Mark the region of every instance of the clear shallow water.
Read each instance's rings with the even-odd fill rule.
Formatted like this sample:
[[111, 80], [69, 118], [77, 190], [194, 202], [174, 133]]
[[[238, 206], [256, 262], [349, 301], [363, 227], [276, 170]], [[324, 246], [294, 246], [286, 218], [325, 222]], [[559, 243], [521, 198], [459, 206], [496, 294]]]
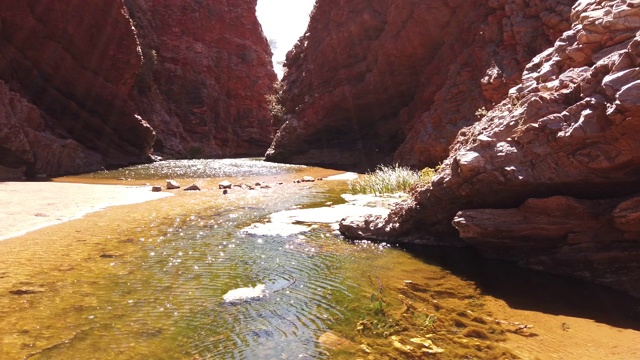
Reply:
[[[172, 162], [92, 175], [88, 178], [111, 183], [120, 177], [162, 183], [167, 176], [199, 182], [204, 192], [175, 192], [177, 196], [152, 202], [109, 209], [84, 218], [0, 243], [0, 359], [309, 359], [342, 358], [403, 359], [427, 356], [422, 350], [444, 349], [444, 353], [428, 355], [441, 359], [519, 358], [505, 343], [514, 327], [509, 324], [497, 324], [492, 319], [502, 319], [492, 306], [496, 299], [482, 293], [477, 281], [466, 280], [468, 273], [456, 274], [399, 249], [371, 244], [345, 242], [328, 227], [320, 226], [307, 233], [288, 236], [244, 236], [239, 230], [255, 222], [265, 221], [271, 213], [296, 207], [311, 207], [341, 200], [338, 195], [346, 189], [346, 183], [323, 181], [312, 184], [292, 184], [293, 180], [307, 174], [315, 177], [335, 174], [329, 170], [285, 166], [240, 159], [236, 160]], [[222, 297], [230, 289], [265, 284], [269, 295], [261, 300], [234, 305], [224, 304]], [[216, 185], [225, 175], [235, 182], [265, 181], [274, 185], [271, 189], [253, 190], [234, 189], [224, 197]], [[345, 341], [340, 343], [320, 341], [328, 332]], [[433, 349], [410, 341], [417, 338], [434, 342]], [[219, 178], [207, 178], [201, 168], [214, 169]], [[430, 315], [438, 319], [429, 323]]]

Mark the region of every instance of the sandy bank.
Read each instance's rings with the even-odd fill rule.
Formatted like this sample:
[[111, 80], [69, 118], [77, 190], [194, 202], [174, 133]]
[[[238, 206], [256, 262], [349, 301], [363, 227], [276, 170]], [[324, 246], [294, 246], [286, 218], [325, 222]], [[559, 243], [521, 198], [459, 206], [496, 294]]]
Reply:
[[98, 211], [107, 207], [138, 203], [170, 196], [172, 194], [165, 192], [155, 193], [150, 191], [150, 186], [131, 186], [86, 184], [51, 182], [0, 182], [0, 234], [0, 240], [16, 237], [37, 229], [79, 218], [89, 213]]

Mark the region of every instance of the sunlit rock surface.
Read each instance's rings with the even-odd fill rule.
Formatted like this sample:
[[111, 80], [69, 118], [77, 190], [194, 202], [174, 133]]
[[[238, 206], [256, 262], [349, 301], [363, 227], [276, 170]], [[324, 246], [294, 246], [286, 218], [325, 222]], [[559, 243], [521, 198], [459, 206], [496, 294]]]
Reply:
[[0, 178], [16, 178], [24, 175], [47, 174], [51, 175], [96, 170], [106, 165], [121, 165], [147, 161], [155, 134], [145, 121], [135, 115], [136, 109], [129, 96], [141, 63], [135, 35], [119, 1], [99, 0], [89, 3], [42, 0], [16, 1], [1, 0], [0, 18]]
[[536, 54], [549, 47], [569, 26], [570, 0], [552, 1], [476, 1], [448, 0], [399, 2], [390, 0], [356, 1], [319, 1], [312, 15], [308, 30], [286, 57], [282, 102], [285, 122], [279, 131], [267, 155], [268, 160], [292, 163], [318, 164], [349, 168], [360, 168], [391, 161], [420, 167], [436, 165], [447, 157], [449, 148], [458, 130], [477, 121], [476, 111], [481, 108], [490, 108], [506, 96], [509, 88], [517, 84], [525, 66]]
[[255, 14], [256, 0], [239, 0], [231, 2], [219, 0], [190, 1], [168, 0], [125, 0], [140, 42], [143, 59], [141, 70], [137, 77], [135, 97], [141, 114], [155, 129], [158, 139], [154, 146], [154, 152], [169, 157], [193, 157], [262, 156], [273, 139], [272, 118], [266, 96], [272, 94], [276, 76], [271, 63], [271, 51]]
[[459, 235], [488, 255], [513, 259], [526, 266], [547, 271], [566, 274], [601, 283], [640, 296], [640, 267], [637, 260], [640, 249], [640, 235], [634, 220], [640, 218], [636, 195], [640, 181], [640, 111], [638, 85], [640, 70], [640, 3], [629, 1], [578, 1], [571, 14], [573, 26], [557, 40], [554, 46], [538, 55], [527, 65], [520, 85], [511, 89], [508, 96], [475, 125], [461, 130], [439, 172], [429, 185], [415, 192], [412, 200], [394, 209], [388, 217], [372, 217], [360, 221], [360, 228], [366, 228], [368, 237], [389, 239], [418, 234], [445, 239]]
[[320, 224], [325, 224], [337, 228], [339, 222], [343, 219], [351, 217], [361, 217], [365, 215], [373, 215], [384, 216], [389, 213], [389, 208], [394, 204], [400, 201], [400, 197], [381, 197], [370, 195], [357, 195], [343, 194], [342, 196], [348, 203], [334, 205], [328, 204], [327, 206], [311, 208], [286, 210], [274, 213], [270, 215], [270, 222], [264, 223], [255, 223], [243, 229], [241, 232], [247, 234], [263, 236], [286, 236], [306, 232], [311, 230], [312, 226]]

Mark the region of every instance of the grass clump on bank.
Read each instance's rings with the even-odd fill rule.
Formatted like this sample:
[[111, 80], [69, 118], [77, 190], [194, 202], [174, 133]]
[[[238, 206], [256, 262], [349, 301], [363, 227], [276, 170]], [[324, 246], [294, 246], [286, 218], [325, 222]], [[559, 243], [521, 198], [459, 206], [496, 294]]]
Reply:
[[415, 185], [422, 182], [428, 182], [435, 173], [434, 169], [426, 168], [421, 171], [414, 171], [409, 168], [400, 166], [396, 164], [392, 166], [379, 165], [374, 172], [370, 172], [358, 179], [349, 182], [349, 189], [352, 194], [373, 194], [377, 196], [387, 194], [402, 192], [406, 193]]

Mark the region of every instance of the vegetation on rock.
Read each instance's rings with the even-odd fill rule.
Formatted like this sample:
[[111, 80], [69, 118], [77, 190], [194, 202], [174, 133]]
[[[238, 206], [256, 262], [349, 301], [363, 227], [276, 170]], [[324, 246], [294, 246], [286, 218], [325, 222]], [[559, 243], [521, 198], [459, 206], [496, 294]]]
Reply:
[[374, 172], [370, 172], [359, 178], [349, 182], [349, 189], [352, 194], [371, 194], [378, 195], [391, 194], [401, 192], [409, 192], [416, 184], [428, 182], [435, 174], [435, 170], [430, 168], [426, 168], [421, 171], [417, 171], [396, 164], [392, 166], [379, 165]]

